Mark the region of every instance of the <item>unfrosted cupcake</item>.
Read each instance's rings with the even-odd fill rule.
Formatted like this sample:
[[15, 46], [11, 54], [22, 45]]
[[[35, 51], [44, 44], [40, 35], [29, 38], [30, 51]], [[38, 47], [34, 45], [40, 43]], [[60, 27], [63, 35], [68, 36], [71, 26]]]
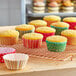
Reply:
[[62, 21], [60, 20], [62, 19], [58, 16], [52, 15], [48, 15], [50, 16], [46, 16], [42, 19], [46, 21], [48, 26], [49, 26], [53, 23]]
[[67, 17], [62, 20], [70, 25], [69, 29], [70, 28], [71, 29], [75, 29], [76, 23], [76, 17]]
[[30, 25], [34, 25], [36, 27], [34, 28], [41, 27], [46, 27], [47, 26], [47, 22], [46, 22], [43, 20], [34, 20], [29, 22]]
[[47, 37], [46, 41], [48, 50], [54, 52], [63, 52], [65, 50], [67, 41], [67, 38], [63, 36], [55, 35], [56, 36], [51, 36]]
[[51, 27], [56, 29], [56, 35], [61, 35], [61, 33], [64, 29], [65, 30], [69, 28], [69, 24], [64, 22], [55, 22], [57, 23], [53, 23], [50, 25]]
[[34, 32], [35, 31], [35, 27], [32, 25], [23, 24], [23, 25], [16, 26], [15, 30], [16, 29], [18, 32], [19, 30], [20, 38], [21, 38], [23, 34], [30, 33]]
[[3, 45], [12, 45], [17, 43], [19, 35], [19, 32], [15, 30], [8, 30], [4, 31], [1, 31], [0, 34], [0, 44]]
[[61, 32], [61, 35], [67, 37], [68, 41], [67, 42], [68, 45], [76, 45], [76, 30], [65, 30]]
[[27, 33], [29, 34], [24, 34], [22, 38], [23, 39], [23, 43], [26, 48], [40, 48], [42, 44], [43, 35], [38, 33]]
[[29, 58], [30, 57], [26, 54], [16, 53], [14, 54], [8, 54], [3, 56], [3, 58], [5, 62], [7, 68], [11, 70], [15, 70], [24, 69], [26, 65]]
[[55, 31], [57, 31], [53, 28], [49, 27], [38, 27], [36, 30], [37, 33], [43, 34], [44, 38], [43, 36], [43, 41], [46, 41], [46, 37], [50, 36], [55, 35]]

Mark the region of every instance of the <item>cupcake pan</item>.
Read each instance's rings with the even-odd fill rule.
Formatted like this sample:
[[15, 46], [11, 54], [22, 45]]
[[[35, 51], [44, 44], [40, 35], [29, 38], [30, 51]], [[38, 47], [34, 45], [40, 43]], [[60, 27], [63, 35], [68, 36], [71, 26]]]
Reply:
[[[64, 52], [54, 52], [48, 51], [47, 46], [45, 42], [43, 42], [41, 48], [35, 48], [33, 49], [29, 48], [25, 48], [23, 45], [22, 40], [18, 40], [20, 41], [16, 44], [14, 45], [9, 45], [9, 47], [15, 48], [17, 53], [23, 53], [27, 54], [32, 57], [36, 57], [44, 59], [49, 59], [53, 61], [60, 61], [71, 60], [72, 59], [75, 54], [76, 56], [76, 46], [68, 45], [67, 46]], [[5, 47], [3, 46], [8, 47], [7, 45], [0, 45], [2, 48], [2, 46]]]
[[16, 70], [25, 68], [26, 65], [29, 57], [27, 54], [16, 53], [14, 54], [8, 54], [4, 56], [3, 57], [4, 60], [7, 68], [12, 70]]
[[62, 27], [64, 28], [60, 27], [57, 27], [50, 25], [51, 27], [56, 29], [56, 33], [54, 34], [59, 35], [61, 35], [61, 32], [68, 29], [67, 27]]

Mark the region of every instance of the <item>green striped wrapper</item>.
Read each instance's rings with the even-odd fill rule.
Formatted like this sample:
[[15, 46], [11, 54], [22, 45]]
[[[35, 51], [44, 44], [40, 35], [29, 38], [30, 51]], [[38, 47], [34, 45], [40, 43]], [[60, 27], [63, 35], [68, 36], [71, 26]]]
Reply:
[[54, 52], [61, 52], [65, 51], [66, 45], [67, 42], [51, 42], [46, 40], [48, 50]]
[[51, 27], [56, 29], [56, 33], [54, 34], [59, 35], [61, 35], [61, 32], [65, 30], [69, 29], [69, 27], [58, 27], [50, 25]]
[[16, 30], [19, 32], [19, 36], [21, 39], [23, 35], [27, 33], [32, 33], [36, 30], [32, 29], [34, 30], [24, 31]]

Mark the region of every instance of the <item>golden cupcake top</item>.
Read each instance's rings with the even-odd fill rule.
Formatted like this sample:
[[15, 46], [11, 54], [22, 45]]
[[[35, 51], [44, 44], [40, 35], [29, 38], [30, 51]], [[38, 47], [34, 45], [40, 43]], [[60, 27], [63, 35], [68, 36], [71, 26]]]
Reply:
[[15, 30], [16, 29], [17, 30], [26, 31], [35, 29], [36, 28], [32, 25], [22, 24], [23, 25], [16, 26]]
[[8, 30], [4, 31], [1, 31], [0, 33], [0, 37], [18, 37], [19, 36], [19, 32], [15, 30]]
[[28, 23], [28, 24], [36, 26], [47, 26], [47, 22], [43, 20], [33, 20]]
[[76, 22], [76, 17], [67, 17], [62, 20], [65, 22]]
[[57, 31], [53, 28], [49, 27], [39, 27], [35, 30], [38, 32], [45, 33], [52, 33]]
[[69, 0], [65, 0], [62, 4], [64, 5], [62, 6], [68, 6], [66, 7], [70, 6], [68, 7], [75, 5]]
[[76, 30], [72, 30], [68, 29], [70, 30], [65, 30], [61, 32], [61, 35], [71, 37], [76, 37]]
[[35, 40], [40, 39], [44, 38], [43, 37], [43, 35], [38, 33], [26, 33], [28, 34], [24, 34], [22, 38], [27, 39]]
[[52, 36], [47, 37], [47, 39], [45, 40], [52, 42], [67, 42], [67, 38], [63, 36], [56, 35]]
[[64, 22], [55, 22], [57, 23], [52, 23], [51, 26], [62, 27], [69, 27], [69, 24]]
[[59, 16], [53, 15], [48, 15], [50, 16], [46, 16], [42, 19], [49, 21], [61, 21], [61, 18]]

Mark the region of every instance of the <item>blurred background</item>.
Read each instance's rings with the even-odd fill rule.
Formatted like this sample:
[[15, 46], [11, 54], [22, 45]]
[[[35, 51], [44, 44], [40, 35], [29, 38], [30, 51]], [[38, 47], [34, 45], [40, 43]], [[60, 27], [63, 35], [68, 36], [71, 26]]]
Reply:
[[0, 24], [1, 26], [10, 25], [8, 26], [13, 25], [17, 25], [21, 24], [28, 23], [28, 21], [36, 19], [41, 19], [44, 17], [42, 16], [51, 15], [58, 15], [62, 17], [69, 16], [76, 16], [76, 0], [0, 0]]

